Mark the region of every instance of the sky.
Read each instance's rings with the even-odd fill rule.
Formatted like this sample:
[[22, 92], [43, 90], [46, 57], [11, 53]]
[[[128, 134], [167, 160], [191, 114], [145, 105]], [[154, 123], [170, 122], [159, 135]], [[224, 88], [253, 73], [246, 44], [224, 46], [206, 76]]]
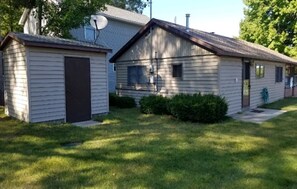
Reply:
[[[176, 16], [176, 23], [181, 25], [185, 25], [186, 21], [185, 14], [188, 13], [190, 14], [190, 23], [189, 21], [190, 28], [194, 28], [208, 32], [214, 32], [218, 34], [230, 37], [239, 37], [239, 25], [240, 21], [244, 18], [243, 11], [244, 5], [242, 0], [152, 0], [153, 18], [174, 22]], [[142, 13], [150, 17], [150, 8], [146, 7]]]

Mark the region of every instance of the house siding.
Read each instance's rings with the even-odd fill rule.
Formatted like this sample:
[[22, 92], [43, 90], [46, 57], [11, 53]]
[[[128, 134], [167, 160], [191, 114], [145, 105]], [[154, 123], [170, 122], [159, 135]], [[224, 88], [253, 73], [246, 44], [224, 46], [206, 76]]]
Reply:
[[[128, 86], [127, 69], [128, 66], [143, 65], [147, 67], [146, 74], [148, 80], [150, 75], [149, 70], [151, 62], [149, 61], [150, 55], [149, 37], [143, 37], [122, 56], [119, 59], [116, 64], [117, 68], [117, 83], [118, 93], [121, 95], [130, 96], [134, 97], [137, 101], [143, 96], [151, 94], [157, 94], [167, 96], [172, 96], [181, 93], [186, 93], [190, 94], [197, 93], [207, 94], [205, 93], [219, 94], [218, 81], [218, 72], [219, 58], [211, 53], [176, 36], [160, 28], [154, 28], [152, 37], [153, 45], [153, 52], [157, 52], [158, 59], [153, 61], [154, 71], [154, 80], [157, 84], [156, 85], [148, 84], [132, 86]], [[181, 79], [172, 77], [172, 64], [182, 64], [183, 76]]]
[[29, 56], [30, 82], [30, 108], [31, 122], [39, 122], [51, 120], [66, 120], [65, 94], [64, 61], [65, 56], [90, 58], [90, 65], [91, 71], [90, 75], [91, 79], [91, 110], [92, 114], [99, 114], [108, 112], [107, 96], [108, 92], [107, 81], [107, 66], [104, 54], [85, 53], [60, 50], [59, 51], [47, 49], [33, 48], [29, 48]]
[[4, 89], [5, 109], [5, 113], [10, 116], [26, 121], [29, 121], [29, 113], [28, 93], [27, 76], [26, 55], [26, 51], [24, 46], [15, 41], [11, 41], [9, 45], [3, 51], [3, 64], [5, 76], [4, 79]]
[[[154, 59], [157, 52], [157, 58], [162, 59], [178, 57], [209, 55], [212, 55], [212, 53], [189, 42], [181, 38], [158, 27], [152, 29], [152, 34], [147, 33], [147, 35], [142, 37], [136, 41], [134, 45], [127, 50], [122, 56], [118, 58], [117, 62], [127, 61], [134, 60], [147, 60], [153, 57]], [[150, 50], [152, 47], [152, 51]]]
[[[283, 63], [270, 62], [266, 61], [255, 60], [251, 69], [251, 89], [250, 108], [255, 108], [258, 106], [263, 104], [262, 95], [261, 97], [261, 92], [264, 87], [268, 87], [269, 98], [269, 102], [271, 102], [284, 98], [284, 93], [285, 83], [284, 85], [285, 79], [285, 64]], [[265, 66], [265, 69], [264, 78], [257, 79], [255, 73], [255, 68], [256, 64], [261, 64]], [[275, 83], [275, 68], [276, 66], [281, 67], [283, 67], [283, 81], [279, 83]]]
[[219, 76], [220, 96], [226, 97], [225, 98], [228, 104], [228, 115], [234, 114], [238, 112], [241, 112], [242, 108], [242, 63], [241, 59], [237, 58], [233, 58], [221, 57], [220, 60], [219, 72]]

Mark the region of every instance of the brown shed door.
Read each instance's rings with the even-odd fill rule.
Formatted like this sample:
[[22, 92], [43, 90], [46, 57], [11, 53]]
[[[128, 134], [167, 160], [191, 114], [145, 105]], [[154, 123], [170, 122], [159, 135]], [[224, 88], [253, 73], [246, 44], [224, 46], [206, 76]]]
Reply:
[[65, 57], [65, 80], [66, 102], [66, 122], [77, 122], [89, 120], [91, 119], [91, 102], [90, 79], [90, 60], [87, 58]]

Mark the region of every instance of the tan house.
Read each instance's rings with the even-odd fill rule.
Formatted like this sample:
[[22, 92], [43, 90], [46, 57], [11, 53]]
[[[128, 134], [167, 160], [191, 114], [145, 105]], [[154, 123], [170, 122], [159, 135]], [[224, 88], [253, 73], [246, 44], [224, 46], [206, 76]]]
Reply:
[[264, 88], [268, 88], [269, 102], [284, 98], [285, 92], [287, 86], [286, 95], [290, 96], [294, 93], [294, 87], [297, 83], [296, 79], [297, 72], [293, 70], [297, 64], [295, 60], [259, 45], [236, 39], [197, 30], [160, 20], [152, 19], [149, 23], [142, 28], [129, 42], [112, 57], [110, 61], [116, 63], [117, 71], [117, 93], [120, 95], [125, 95], [133, 97], [138, 100], [143, 96], [151, 94], [158, 94], [166, 96], [171, 96], [178, 93], [211, 93], [225, 97], [229, 106], [228, 115], [233, 114], [249, 108], [255, 108], [264, 103], [261, 92]]
[[84, 121], [91, 119], [93, 115], [106, 113], [109, 111], [108, 100], [108, 64], [106, 58], [106, 54], [111, 51], [105, 47], [88, 43], [52, 37], [25, 34], [21, 33], [9, 33], [2, 42], [0, 48], [3, 52], [4, 84], [5, 114], [27, 122], [61, 121], [74, 122]]

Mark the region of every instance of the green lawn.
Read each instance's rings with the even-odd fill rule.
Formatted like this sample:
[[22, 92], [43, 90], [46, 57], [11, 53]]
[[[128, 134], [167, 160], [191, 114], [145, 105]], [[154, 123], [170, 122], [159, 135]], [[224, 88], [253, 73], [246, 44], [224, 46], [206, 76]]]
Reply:
[[[268, 188], [297, 188], [297, 111], [290, 111], [261, 125], [236, 121], [230, 119], [222, 123], [209, 125], [179, 122], [168, 116], [141, 115], [137, 109], [122, 110], [118, 109], [112, 109], [112, 113], [104, 118], [103, 125], [90, 128], [80, 128], [65, 124], [26, 124], [0, 115], [0, 188], [149, 188]], [[74, 147], [62, 147], [61, 144], [67, 142], [80, 142], [84, 141], [82, 145]], [[296, 100], [287, 105], [297, 107]]]

